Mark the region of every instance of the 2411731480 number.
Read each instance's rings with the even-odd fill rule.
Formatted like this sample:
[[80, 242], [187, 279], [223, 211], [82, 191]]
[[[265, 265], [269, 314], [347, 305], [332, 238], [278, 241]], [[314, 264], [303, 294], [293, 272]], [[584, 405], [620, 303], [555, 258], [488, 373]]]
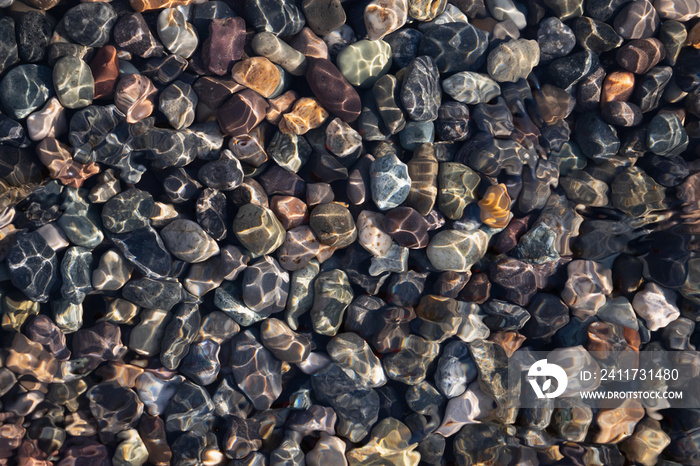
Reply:
[[611, 381], [656, 380], [673, 381], [678, 380], [679, 374], [677, 369], [621, 369], [613, 370], [601, 369], [601, 382]]

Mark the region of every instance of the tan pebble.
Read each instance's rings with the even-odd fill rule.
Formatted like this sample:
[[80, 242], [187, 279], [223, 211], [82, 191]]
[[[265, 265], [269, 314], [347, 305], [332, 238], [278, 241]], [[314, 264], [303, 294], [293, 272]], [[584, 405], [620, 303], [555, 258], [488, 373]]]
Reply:
[[257, 92], [264, 97], [270, 97], [275, 91], [280, 83], [281, 77], [279, 69], [269, 60], [263, 57], [253, 57], [238, 62], [233, 66], [232, 75], [233, 79], [238, 83], [247, 87]]
[[319, 127], [329, 117], [329, 113], [321, 106], [317, 100], [308, 97], [304, 97], [296, 101], [291, 112], [283, 115], [279, 125], [279, 130], [285, 133], [290, 133], [300, 135], [304, 134], [310, 130]]

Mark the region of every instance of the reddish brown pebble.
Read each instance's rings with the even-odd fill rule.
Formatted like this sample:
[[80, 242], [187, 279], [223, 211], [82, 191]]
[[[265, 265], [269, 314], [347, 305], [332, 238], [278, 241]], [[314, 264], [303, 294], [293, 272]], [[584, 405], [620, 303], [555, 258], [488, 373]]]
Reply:
[[234, 94], [246, 88], [235, 82], [232, 78], [207, 76], [202, 76], [193, 84], [193, 88], [198, 97], [200, 105], [201, 103], [212, 109], [216, 109]]
[[296, 35], [294, 39], [289, 43], [292, 47], [307, 57], [323, 59], [330, 59], [330, 57], [326, 43], [320, 38], [309, 28], [305, 26], [300, 33]]
[[44, 138], [37, 146], [36, 151], [39, 159], [49, 170], [49, 175], [53, 178], [58, 180], [65, 185], [74, 188], [80, 188], [85, 180], [98, 173], [100, 169], [96, 163], [82, 164], [75, 161], [72, 157], [70, 147], [53, 138]]
[[700, 49], [700, 21], [693, 26], [693, 27], [688, 33], [686, 44], [687, 46], [691, 46], [697, 49]]
[[434, 207], [437, 195], [438, 162], [435, 154], [435, 150], [432, 144], [422, 144], [413, 152], [413, 156], [407, 164], [408, 168], [408, 174], [411, 180], [411, 185], [409, 193], [406, 199], [406, 204], [412, 207], [421, 215], [427, 215]]
[[427, 247], [429, 241], [428, 228], [429, 224], [420, 213], [410, 207], [398, 207], [385, 213], [384, 229], [394, 240], [400, 246], [412, 249], [418, 249]]
[[351, 86], [332, 62], [328, 60], [309, 57], [306, 75], [307, 80], [311, 89], [318, 99], [323, 107], [336, 116], [347, 122], [353, 122], [359, 117], [361, 109], [361, 102], [360, 97], [356, 90]]
[[267, 127], [264, 125], [259, 125], [248, 133], [232, 138], [229, 142], [229, 147], [237, 159], [242, 163], [246, 163], [254, 167], [259, 167], [268, 160], [264, 145]]
[[217, 110], [217, 120], [221, 129], [226, 135], [233, 136], [239, 136], [247, 133], [263, 121], [269, 106], [266, 100], [257, 93], [249, 89], [246, 89], [236, 94]]
[[270, 107], [266, 115], [266, 119], [271, 123], [277, 125], [281, 120], [284, 113], [291, 111], [293, 104], [299, 97], [297, 93], [291, 90], [290, 90], [275, 98], [269, 100]]
[[605, 103], [613, 101], [619, 101], [623, 102], [628, 100], [631, 96], [634, 89], [635, 80], [633, 72], [619, 71], [617, 72], [612, 72], [606, 76], [603, 83], [601, 103]]
[[119, 77], [119, 61], [117, 55], [117, 51], [114, 46], [108, 45], [98, 49], [93, 59], [90, 63], [90, 68], [92, 72], [95, 83], [94, 90], [94, 99], [110, 98], [113, 95], [115, 86]]
[[231, 72], [234, 62], [241, 59], [245, 42], [246, 30], [245, 21], [240, 17], [235, 17], [231, 18], [219, 18], [211, 20], [209, 27], [209, 37], [204, 43], [202, 49], [202, 56], [205, 65], [211, 73], [222, 76]]
[[645, 74], [665, 58], [665, 50], [663, 44], [657, 38], [647, 38], [649, 39], [632, 40], [617, 51], [616, 58], [619, 65], [635, 74]]
[[139, 434], [145, 445], [148, 451], [148, 462], [155, 466], [167, 466], [171, 464], [172, 453], [167, 441], [164, 421], [159, 417], [150, 415], [144, 412], [139, 421], [138, 428]]
[[270, 202], [270, 208], [286, 230], [288, 230], [302, 225], [308, 222], [308, 209], [305, 203], [299, 198], [291, 196], [281, 196], [273, 196]]
[[459, 300], [463, 301], [472, 302], [478, 304], [482, 304], [488, 300], [490, 296], [491, 284], [486, 273], [475, 273], [459, 295]]
[[130, 5], [135, 11], [139, 12], [143, 12], [153, 10], [158, 10], [168, 8], [172, 8], [180, 6], [185, 6], [193, 3], [193, 0], [129, 0]]
[[508, 358], [510, 358], [522, 345], [527, 338], [516, 331], [502, 331], [494, 334], [488, 339], [494, 342], [503, 348]]
[[114, 100], [116, 107], [126, 115], [126, 122], [133, 124], [151, 115], [154, 109], [158, 90], [147, 77], [136, 74], [130, 74], [122, 77], [119, 81], [116, 88]]
[[504, 230], [497, 235], [493, 247], [494, 251], [500, 254], [505, 254], [516, 247], [521, 236], [525, 234], [528, 230], [528, 224], [531, 219], [530, 215], [522, 218], [514, 218]]

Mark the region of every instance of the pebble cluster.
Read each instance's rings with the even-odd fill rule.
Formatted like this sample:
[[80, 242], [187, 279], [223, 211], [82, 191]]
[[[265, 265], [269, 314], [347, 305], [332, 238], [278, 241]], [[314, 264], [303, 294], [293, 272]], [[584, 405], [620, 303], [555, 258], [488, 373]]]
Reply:
[[689, 350], [699, 343], [700, 287], [700, 2], [696, 0], [115, 0], [0, 0], [0, 465], [416, 466], [420, 465], [700, 465], [700, 410], [674, 410], [632, 399], [598, 410], [572, 398], [567, 408], [522, 409], [514, 403], [506, 368], [516, 350], [552, 351], [551, 359], [575, 370], [599, 364], [588, 351]]

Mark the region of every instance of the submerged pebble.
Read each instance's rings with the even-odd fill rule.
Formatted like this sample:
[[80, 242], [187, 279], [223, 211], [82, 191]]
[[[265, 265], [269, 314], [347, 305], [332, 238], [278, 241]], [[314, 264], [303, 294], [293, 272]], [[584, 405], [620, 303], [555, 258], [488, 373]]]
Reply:
[[[593, 409], [576, 397], [541, 401], [536, 409], [519, 407], [516, 395], [529, 386], [508, 376], [508, 363], [533, 364], [531, 351], [544, 351], [567, 372], [614, 368], [595, 352], [609, 349], [633, 355], [661, 349], [689, 352], [697, 346], [700, 263], [696, 256], [700, 96], [700, 5], [697, 0], [495, 0], [247, 1], [133, 0], [112, 3], [45, 0], [0, 0], [0, 323], [0, 464], [29, 465], [339, 465], [595, 464], [696, 465], [699, 445], [694, 412], [633, 400]], [[593, 382], [573, 377], [568, 390], [591, 389]]]

